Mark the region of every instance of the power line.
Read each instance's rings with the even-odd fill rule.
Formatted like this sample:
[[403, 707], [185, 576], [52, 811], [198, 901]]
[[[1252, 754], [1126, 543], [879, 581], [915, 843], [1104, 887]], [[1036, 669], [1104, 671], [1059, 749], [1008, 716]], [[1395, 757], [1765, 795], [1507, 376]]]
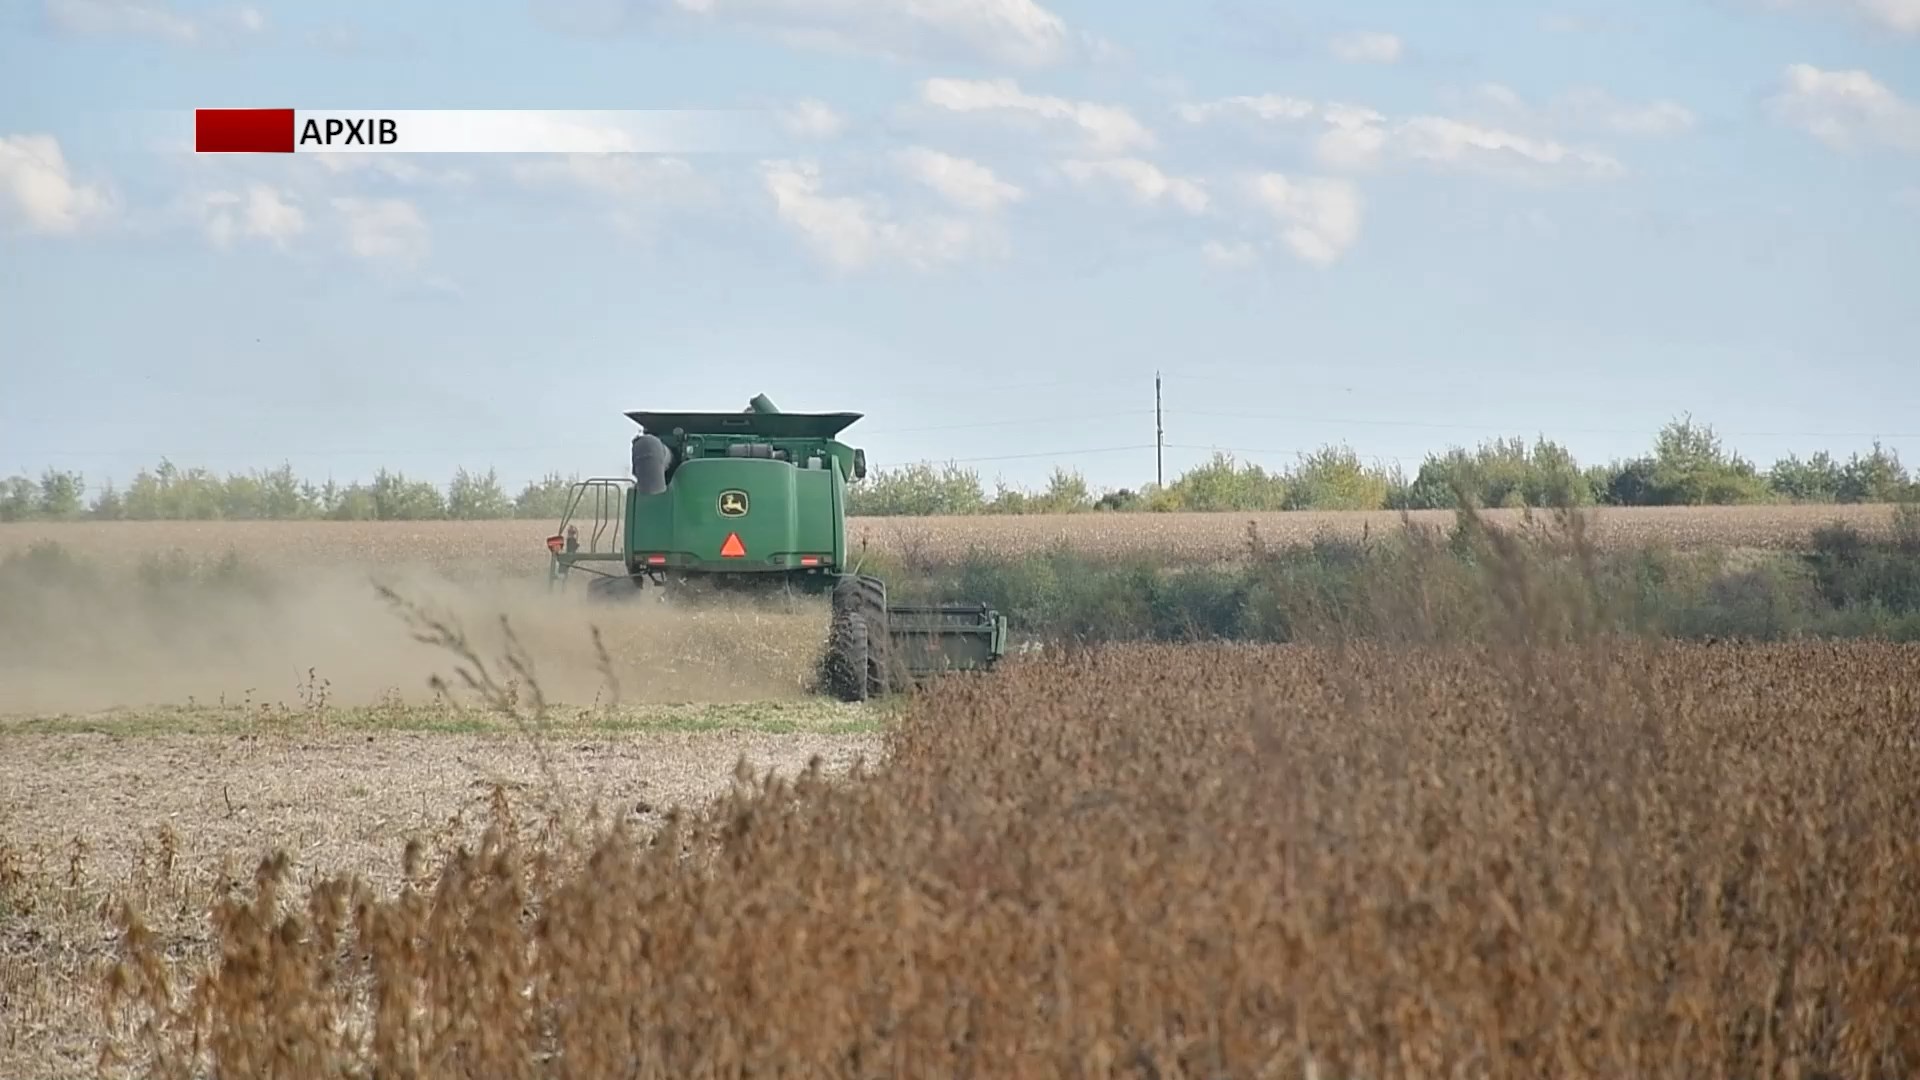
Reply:
[[1140, 416], [1154, 411], [1149, 409], [1132, 409], [1100, 413], [1078, 413], [1056, 414], [1052, 416], [975, 422], [959, 424], [898, 428], [861, 432], [861, 437], [995, 427], [1018, 426], [1032, 424], [1055, 425], [1071, 420], [1113, 419]]
[[[1391, 420], [1205, 410], [1169, 409], [1168, 414], [1225, 418], [1271, 420], [1295, 423], [1327, 424], [1487, 431], [1488, 425], [1406, 420]], [[1920, 438], [1920, 433], [1881, 432], [1763, 431], [1723, 429], [1703, 422], [1701, 426], [1712, 426], [1716, 435], [1759, 438], [1861, 438], [1906, 439]], [[1554, 431], [1581, 434], [1642, 435], [1658, 435], [1661, 429], [1637, 428], [1583, 428], [1557, 427]]]
[[[1242, 378], [1170, 373], [1166, 378], [1218, 387], [1250, 389], [1270, 393], [1282, 393], [1302, 389], [1314, 389], [1353, 393], [1373, 388], [1366, 385], [1351, 386], [1338, 382], [1316, 381], [1289, 378], [1282, 384], [1265, 383]], [[1723, 430], [1716, 427], [1716, 433], [1760, 437], [1859, 437], [1912, 438], [1920, 436], [1910, 433], [1790, 431], [1741, 431]], [[1484, 382], [1472, 379], [1428, 381], [1417, 385], [1396, 380], [1392, 388], [1417, 393], [1448, 389], [1476, 391], [1484, 388]], [[1559, 429], [1599, 434], [1641, 434], [1641, 429]], [[1643, 397], [1622, 394], [1612, 400], [1637, 405], [1646, 404]], [[1577, 388], [1588, 404], [1593, 404], [1592, 386], [1583, 384]], [[1543, 394], [1534, 400], [1564, 401], [1563, 394]], [[1757, 402], [1748, 397], [1744, 404], [1780, 404]], [[1716, 393], [1716, 400], [1725, 404], [1729, 399]], [[1375, 380], [1387, 380], [1393, 376], [1375, 376]], [[1431, 426], [1469, 426], [1432, 424]]]
[[1155, 449], [1153, 443], [1124, 446], [1095, 448], [959, 458], [925, 459], [900, 463], [896, 466], [959, 464], [1054, 457], [1060, 458]]
[[[900, 391], [926, 390], [950, 395], [954, 389], [953, 383], [902, 383], [868, 380], [865, 389], [877, 393]], [[992, 388], [997, 392], [1017, 390], [1052, 388], [1062, 386], [1086, 387], [1087, 381], [1084, 377], [1032, 381], [1017, 383], [991, 383]], [[991, 373], [981, 372], [976, 374], [980, 379], [991, 378]]]
[[[486, 447], [472, 446], [349, 448], [280, 448], [277, 453], [284, 456], [370, 456], [434, 454], [524, 454], [557, 451], [594, 451], [606, 449], [612, 443], [596, 441]], [[1097, 413], [1062, 412], [1049, 416], [973, 422], [960, 424], [932, 425], [856, 432], [860, 439], [890, 435], [1030, 425], [1057, 425], [1068, 421], [1122, 419], [1152, 414], [1152, 409], [1138, 408]], [[42, 453], [62, 457], [122, 458], [145, 457], [149, 452], [136, 450], [96, 450], [47, 450]], [[199, 456], [226, 456], [249, 453], [256, 448], [199, 450]], [[183, 455], [170, 453], [161, 456], [175, 459]]]
[[[1229, 446], [1168, 443], [1169, 448], [1203, 451], [1214, 451], [1255, 454], [1282, 454], [1303, 455], [1310, 454], [1316, 451], [1299, 448], [1286, 449], [1241, 447]], [[1409, 459], [1393, 455], [1364, 454], [1356, 451], [1354, 456], [1375, 461], [1391, 461], [1402, 465]]]
[[[275, 448], [275, 456], [364, 456], [438, 454], [494, 454], [603, 449], [608, 445], [602, 440], [591, 443], [555, 443], [521, 446], [497, 447], [402, 447], [390, 446], [366, 449], [332, 448]], [[147, 458], [151, 451], [133, 450], [66, 450], [55, 449], [42, 452], [55, 457]], [[195, 451], [201, 457], [227, 456], [252, 453], [257, 447], [242, 449], [220, 449]], [[177, 463], [186, 456], [176, 451], [157, 455]]]

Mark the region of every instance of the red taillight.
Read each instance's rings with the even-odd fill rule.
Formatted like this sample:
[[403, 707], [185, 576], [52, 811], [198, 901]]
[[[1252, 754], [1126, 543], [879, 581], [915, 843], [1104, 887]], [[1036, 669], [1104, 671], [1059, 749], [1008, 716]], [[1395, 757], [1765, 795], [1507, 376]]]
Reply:
[[649, 565], [665, 565], [667, 561], [666, 555], [656, 554], [654, 555], [649, 555], [646, 560]]
[[800, 564], [807, 567], [820, 565], [821, 559], [817, 556], [805, 555], [800, 557]]
[[550, 552], [559, 553], [562, 549], [564, 545], [565, 539], [563, 535], [554, 535], [547, 538], [547, 542]]

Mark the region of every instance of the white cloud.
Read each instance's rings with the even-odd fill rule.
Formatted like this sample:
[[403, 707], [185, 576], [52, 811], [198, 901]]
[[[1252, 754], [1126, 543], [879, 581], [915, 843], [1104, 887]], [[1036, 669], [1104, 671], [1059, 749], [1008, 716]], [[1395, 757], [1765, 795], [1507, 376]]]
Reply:
[[1281, 239], [1298, 258], [1324, 267], [1338, 261], [1359, 239], [1364, 201], [1355, 186], [1345, 180], [1327, 178], [1291, 178], [1277, 172], [1255, 177], [1250, 188], [1254, 200], [1277, 222]]
[[1624, 102], [1601, 89], [1590, 87], [1580, 88], [1559, 96], [1542, 108], [1531, 107], [1514, 89], [1497, 83], [1486, 83], [1476, 88], [1474, 95], [1478, 100], [1494, 108], [1503, 120], [1547, 127], [1605, 131], [1616, 134], [1640, 137], [1673, 136], [1693, 130], [1698, 119], [1691, 110], [1675, 102], [1663, 99], [1645, 103]]
[[1490, 82], [1479, 85], [1474, 91], [1477, 96], [1487, 102], [1515, 113], [1525, 113], [1527, 109], [1526, 103], [1519, 93], [1504, 84]]
[[[214, 249], [229, 250], [255, 244], [290, 255], [323, 253], [327, 248], [397, 283], [440, 288], [426, 271], [433, 253], [432, 230], [418, 193], [474, 183], [478, 176], [490, 184], [531, 183], [522, 170], [539, 165], [552, 165], [555, 181], [586, 188], [590, 181], [564, 169], [567, 161], [530, 159], [480, 167], [476, 172], [436, 169], [399, 158], [376, 155], [305, 155], [274, 161], [201, 155], [193, 160], [201, 181], [173, 202], [173, 220], [197, 231]], [[625, 155], [616, 155], [612, 162], [629, 161]]]
[[1358, 64], [1395, 64], [1404, 56], [1404, 43], [1397, 35], [1381, 32], [1356, 32], [1337, 36], [1330, 44], [1330, 50], [1335, 57], [1344, 62]]
[[958, 206], [980, 212], [991, 212], [1025, 197], [1019, 187], [1001, 180], [990, 168], [974, 161], [921, 147], [913, 147], [898, 153], [897, 159], [904, 170], [911, 176]]
[[792, 104], [780, 113], [781, 124], [789, 133], [798, 137], [825, 139], [835, 137], [843, 131], [846, 125], [845, 118], [824, 102], [814, 99], [805, 99]]
[[1320, 104], [1299, 98], [1265, 96], [1232, 98], [1184, 107], [1181, 114], [1192, 122], [1206, 122], [1236, 114], [1268, 122], [1295, 123], [1314, 120], [1322, 127], [1314, 142], [1315, 157], [1325, 167], [1346, 171], [1365, 169], [1391, 159], [1506, 176], [1517, 179], [1536, 179], [1554, 175], [1581, 175], [1606, 179], [1624, 174], [1622, 163], [1603, 153], [1492, 126], [1446, 116], [1416, 116], [1395, 122], [1371, 108], [1341, 103]]
[[675, 199], [690, 195], [697, 188], [698, 178], [694, 167], [684, 159], [649, 155], [605, 154], [571, 154], [553, 158], [516, 161], [511, 168], [513, 179], [528, 186], [562, 184], [616, 197], [644, 197], [656, 200]]
[[228, 191], [213, 192], [203, 199], [204, 225], [209, 239], [217, 248], [230, 248], [237, 237], [245, 237], [264, 240], [284, 250], [292, 239], [304, 233], [307, 228], [306, 216], [297, 203], [297, 197], [265, 184], [252, 184], [244, 194]]
[[113, 208], [113, 199], [103, 186], [80, 183], [75, 178], [54, 135], [24, 135], [0, 136], [0, 210], [8, 206], [30, 231], [49, 233], [70, 233], [109, 214]]
[[1692, 111], [1673, 101], [1659, 100], [1643, 104], [1621, 102], [1604, 91], [1588, 88], [1569, 93], [1557, 101], [1554, 110], [1568, 124], [1597, 126], [1618, 134], [1634, 136], [1670, 136], [1684, 133], [1696, 127], [1697, 119]]
[[1872, 23], [1885, 29], [1904, 34], [1920, 34], [1920, 0], [1760, 0], [1767, 5], [1776, 9], [1791, 8], [1808, 8], [1836, 10]]
[[825, 194], [817, 165], [809, 162], [774, 161], [762, 163], [762, 178], [780, 219], [799, 234], [816, 253], [841, 270], [857, 270], [885, 261], [899, 261], [921, 269], [1003, 253], [1005, 244], [998, 234], [971, 221], [942, 216], [900, 220], [876, 197]]
[[1846, 151], [1874, 145], [1920, 154], [1920, 106], [1906, 100], [1864, 70], [1823, 70], [1805, 63], [1788, 66], [1782, 87], [1768, 102], [1776, 119], [1800, 130], [1835, 149]]
[[1223, 242], [1219, 241], [1207, 241], [1202, 248], [1202, 254], [1208, 261], [1220, 266], [1231, 268], [1242, 268], [1250, 266], [1258, 261], [1258, 251], [1251, 243], [1244, 241]]
[[51, 26], [64, 33], [87, 36], [122, 36], [137, 37], [183, 45], [198, 45], [217, 35], [258, 35], [267, 29], [267, 18], [260, 9], [246, 5], [213, 11], [197, 18], [179, 11], [160, 0], [45, 0], [44, 12]]
[[799, 46], [901, 57], [911, 55], [942, 55], [960, 51], [995, 61], [1022, 66], [1042, 66], [1064, 61], [1080, 46], [1062, 18], [1033, 0], [670, 0], [675, 7], [690, 15], [729, 22], [768, 33]]
[[1153, 146], [1152, 134], [1125, 108], [1024, 92], [1013, 79], [975, 80], [936, 78], [924, 82], [921, 95], [928, 104], [954, 112], [998, 112], [1026, 120], [1076, 129], [1094, 152], [1118, 155], [1132, 149]]
[[1843, 0], [1846, 4], [1884, 27], [1906, 34], [1920, 34], [1920, 0]]
[[54, 27], [69, 33], [84, 35], [145, 37], [181, 44], [192, 44], [199, 40], [202, 31], [196, 21], [161, 4], [134, 0], [47, 0], [44, 11]]
[[1235, 112], [1241, 112], [1258, 119], [1269, 121], [1294, 121], [1307, 119], [1315, 114], [1318, 107], [1314, 101], [1279, 95], [1233, 96], [1213, 102], [1182, 105], [1178, 110], [1182, 118], [1192, 123], [1204, 123]]
[[1322, 114], [1327, 129], [1315, 140], [1314, 151], [1317, 159], [1328, 168], [1350, 171], [1370, 168], [1379, 163], [1386, 151], [1389, 137], [1386, 116], [1372, 109], [1335, 103], [1326, 107]]
[[1120, 158], [1094, 161], [1068, 160], [1060, 168], [1070, 179], [1083, 186], [1102, 181], [1119, 185], [1127, 191], [1136, 202], [1147, 204], [1168, 201], [1190, 214], [1203, 214], [1209, 207], [1209, 198], [1203, 186], [1195, 181], [1168, 175], [1151, 163], [1137, 158]]
[[1413, 118], [1400, 125], [1395, 134], [1396, 149], [1406, 157], [1436, 165], [1515, 178], [1538, 176], [1553, 172], [1570, 172], [1598, 178], [1612, 178], [1625, 174], [1624, 165], [1604, 153], [1574, 148], [1550, 139], [1540, 139], [1436, 115]]
[[375, 176], [401, 184], [419, 186], [459, 187], [473, 184], [474, 174], [464, 169], [436, 169], [423, 166], [402, 156], [375, 154], [305, 154], [300, 160], [314, 162], [325, 172], [331, 175], [357, 174]]
[[651, 237], [670, 215], [716, 209], [724, 205], [722, 189], [714, 176], [704, 173], [687, 160], [666, 156], [614, 154], [573, 154], [516, 161], [507, 170], [512, 180], [527, 188], [554, 194], [553, 203], [566, 207], [579, 201], [566, 197], [572, 193], [587, 193], [592, 210], [621, 233], [634, 237]]
[[341, 218], [345, 233], [345, 247], [352, 255], [371, 262], [411, 267], [424, 260], [430, 252], [430, 230], [418, 210], [411, 201], [395, 198], [334, 197], [330, 202]]
[[1596, 35], [1633, 32], [1638, 29], [1637, 24], [1629, 20], [1587, 13], [1558, 12], [1545, 15], [1540, 20], [1541, 28], [1550, 33], [1573, 35]]

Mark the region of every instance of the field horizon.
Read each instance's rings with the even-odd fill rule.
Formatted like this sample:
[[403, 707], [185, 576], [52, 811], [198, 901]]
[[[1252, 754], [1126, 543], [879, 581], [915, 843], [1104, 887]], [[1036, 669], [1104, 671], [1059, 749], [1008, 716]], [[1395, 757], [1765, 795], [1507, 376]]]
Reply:
[[[545, 539], [557, 523], [520, 518], [466, 521], [85, 521], [0, 523], [0, 557], [45, 541], [59, 543], [79, 554], [116, 559], [175, 548], [217, 556], [230, 549], [249, 556], [392, 565], [447, 565], [540, 575], [546, 567]], [[1445, 528], [1457, 521], [1457, 510], [1084, 512], [1045, 514], [849, 517], [848, 546], [856, 553], [863, 543], [896, 555], [932, 544], [948, 552], [984, 545], [1003, 551], [1034, 551], [1062, 543], [1094, 554], [1153, 550], [1156, 540], [1169, 541], [1168, 554], [1226, 558], [1245, 550], [1248, 525], [1256, 526], [1269, 543], [1305, 542], [1326, 535], [1349, 538], [1392, 532], [1405, 522]], [[1589, 537], [1597, 546], [1665, 545], [1681, 550], [1708, 548], [1799, 549], [1823, 526], [1842, 522], [1872, 536], [1885, 534], [1897, 503], [1674, 507], [1582, 507], [1577, 511], [1589, 525]], [[1509, 528], [1552, 517], [1552, 510], [1491, 509], [1476, 511], [1489, 524]]]

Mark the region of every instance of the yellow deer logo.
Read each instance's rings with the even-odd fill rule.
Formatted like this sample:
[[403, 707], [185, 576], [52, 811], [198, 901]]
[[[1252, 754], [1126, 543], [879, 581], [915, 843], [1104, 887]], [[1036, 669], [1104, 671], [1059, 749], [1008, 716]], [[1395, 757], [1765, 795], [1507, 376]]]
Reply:
[[744, 491], [736, 490], [729, 490], [722, 493], [719, 498], [718, 510], [721, 515], [734, 518], [745, 516], [748, 512], [748, 496]]

